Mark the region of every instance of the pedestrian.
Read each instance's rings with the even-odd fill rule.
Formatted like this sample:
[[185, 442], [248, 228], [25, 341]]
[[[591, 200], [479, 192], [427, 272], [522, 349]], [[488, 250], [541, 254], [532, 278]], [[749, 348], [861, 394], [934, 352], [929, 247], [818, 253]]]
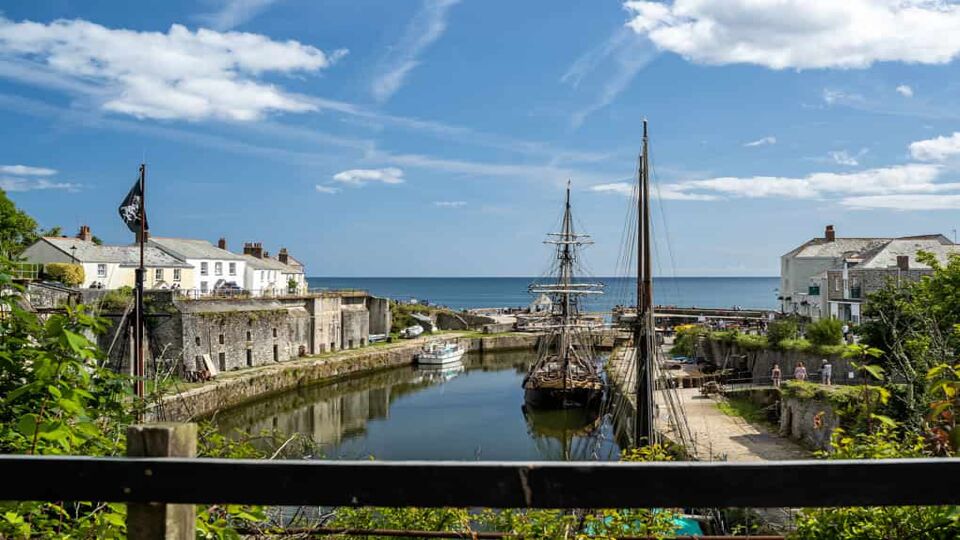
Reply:
[[781, 370], [778, 364], [776, 362], [773, 366], [771, 374], [772, 382], [774, 387], [780, 387], [781, 377]]
[[827, 359], [822, 359], [821, 372], [822, 383], [826, 385], [832, 385], [832, 366]]
[[799, 362], [794, 371], [794, 378], [799, 381], [805, 381], [807, 377], [807, 370], [803, 362]]

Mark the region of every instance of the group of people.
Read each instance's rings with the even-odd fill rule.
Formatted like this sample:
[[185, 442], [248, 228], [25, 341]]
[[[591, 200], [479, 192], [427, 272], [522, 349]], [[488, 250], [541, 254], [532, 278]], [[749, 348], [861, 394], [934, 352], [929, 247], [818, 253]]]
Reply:
[[[832, 385], [832, 364], [826, 359], [822, 359], [820, 371], [821, 383], [827, 385]], [[808, 377], [808, 372], [804, 362], [799, 361], [794, 370], [794, 379], [800, 381], [805, 381]], [[774, 363], [771, 373], [772, 382], [774, 387], [780, 387], [782, 379], [782, 372], [778, 363]]]

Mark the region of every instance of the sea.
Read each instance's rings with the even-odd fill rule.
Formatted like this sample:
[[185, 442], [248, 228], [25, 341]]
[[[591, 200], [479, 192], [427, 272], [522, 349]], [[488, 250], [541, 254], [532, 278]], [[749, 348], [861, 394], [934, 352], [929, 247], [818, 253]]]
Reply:
[[[515, 307], [528, 306], [536, 296], [528, 291], [529, 284], [545, 278], [523, 277], [308, 277], [308, 286], [312, 289], [364, 289], [375, 295], [403, 301], [414, 300], [456, 309]], [[654, 304], [687, 307], [776, 309], [779, 277], [663, 277], [654, 279]], [[605, 294], [585, 297], [582, 307], [585, 311], [606, 312], [618, 305], [633, 305], [636, 292], [636, 279], [609, 277], [591, 280], [604, 284]]]

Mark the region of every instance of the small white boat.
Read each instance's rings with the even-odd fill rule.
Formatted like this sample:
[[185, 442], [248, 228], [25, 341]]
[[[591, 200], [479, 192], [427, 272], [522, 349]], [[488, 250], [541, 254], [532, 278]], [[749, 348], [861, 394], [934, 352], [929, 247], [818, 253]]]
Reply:
[[417, 359], [419, 364], [435, 365], [459, 362], [465, 353], [465, 349], [458, 343], [445, 342], [441, 343], [434, 342], [425, 345], [419, 354]]
[[403, 338], [407, 338], [407, 339], [416, 337], [422, 334], [424, 330], [422, 326], [418, 325], [414, 325], [403, 329], [400, 332], [400, 337]]

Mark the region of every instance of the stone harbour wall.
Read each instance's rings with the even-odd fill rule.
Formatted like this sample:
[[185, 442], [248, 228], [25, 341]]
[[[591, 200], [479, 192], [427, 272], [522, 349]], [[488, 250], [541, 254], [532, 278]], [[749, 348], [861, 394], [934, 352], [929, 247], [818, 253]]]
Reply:
[[808, 448], [813, 450], [832, 451], [830, 442], [832, 433], [840, 424], [840, 418], [829, 403], [818, 400], [803, 400], [795, 398], [786, 398], [781, 400], [780, 435], [794, 439], [800, 442]]
[[[455, 340], [456, 336], [434, 336], [387, 347], [375, 347], [343, 352], [335, 356], [326, 358], [308, 358], [285, 363], [263, 366], [245, 373], [238, 373], [209, 382], [201, 386], [164, 398], [161, 406], [153, 412], [154, 419], [168, 421], [182, 421], [209, 416], [218, 411], [275, 393], [299, 387], [384, 369], [413, 364], [417, 353], [427, 341]], [[526, 349], [535, 349], [540, 336], [533, 334], [500, 335], [461, 339], [467, 351], [494, 351]]]

